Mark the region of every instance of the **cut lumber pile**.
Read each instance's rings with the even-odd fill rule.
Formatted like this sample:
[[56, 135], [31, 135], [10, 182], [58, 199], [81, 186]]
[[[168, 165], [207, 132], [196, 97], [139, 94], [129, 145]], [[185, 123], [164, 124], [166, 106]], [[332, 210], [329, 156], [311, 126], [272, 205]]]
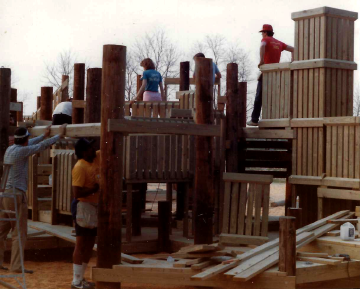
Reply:
[[[230, 261], [226, 261], [204, 270], [201, 272], [192, 276], [192, 280], [206, 280], [220, 274], [223, 274], [234, 281], [245, 282], [253, 278], [271, 267], [275, 266], [279, 261], [279, 239], [275, 239], [237, 256]], [[350, 213], [349, 211], [340, 211], [326, 218], [320, 220], [297, 230], [296, 233], [296, 248], [299, 249], [313, 241], [317, 238], [328, 233], [338, 228], [339, 224], [337, 222], [333, 223], [328, 223], [329, 220], [343, 220], [354, 217], [354, 213]], [[342, 262], [342, 260], [331, 258], [327, 255], [307, 255], [301, 252], [298, 256], [299, 259], [310, 262], [317, 263], [334, 265]]]

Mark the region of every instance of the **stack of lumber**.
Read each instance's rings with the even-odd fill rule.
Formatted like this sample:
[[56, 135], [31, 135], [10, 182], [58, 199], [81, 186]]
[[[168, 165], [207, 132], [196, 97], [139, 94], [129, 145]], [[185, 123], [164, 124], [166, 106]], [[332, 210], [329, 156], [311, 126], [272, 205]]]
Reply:
[[[264, 244], [237, 256], [231, 260], [226, 261], [205, 270], [192, 276], [192, 280], [206, 280], [222, 273], [234, 281], [246, 282], [247, 281], [258, 275], [271, 267], [275, 266], [279, 261], [279, 238]], [[340, 211], [328, 217], [299, 229], [296, 232], [296, 248], [299, 249], [313, 241], [317, 238], [337, 228], [340, 225], [336, 223], [328, 223], [329, 220], [344, 219], [351, 218], [355, 214], [348, 211]], [[335, 263], [337, 262], [327, 261], [330, 262]]]

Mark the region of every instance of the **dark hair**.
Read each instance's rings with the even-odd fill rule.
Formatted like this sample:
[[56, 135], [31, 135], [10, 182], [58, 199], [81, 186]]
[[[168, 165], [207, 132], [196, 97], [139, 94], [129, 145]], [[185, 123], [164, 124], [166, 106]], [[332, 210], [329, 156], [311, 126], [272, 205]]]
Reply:
[[267, 35], [267, 36], [272, 37], [274, 34], [274, 32], [269, 31], [265, 31]]
[[[20, 127], [15, 130], [15, 134], [13, 135], [18, 136], [26, 135], [28, 131], [27, 130], [25, 127]], [[22, 144], [26, 143], [26, 140], [27, 142], [29, 136], [26, 136], [22, 138], [14, 138], [14, 144], [18, 145], [22, 145]]]
[[140, 66], [144, 67], [145, 70], [155, 69], [155, 66], [153, 62], [150, 58], [145, 58], [145, 59], [141, 61]]
[[195, 54], [194, 57], [194, 58], [197, 57], [201, 57], [205, 58], [205, 55], [204, 54], [200, 52], [200, 53]]
[[87, 140], [86, 138], [81, 138], [76, 142], [75, 147], [75, 155], [76, 155], [78, 159], [83, 159], [84, 155], [85, 152], [92, 147], [92, 141]]

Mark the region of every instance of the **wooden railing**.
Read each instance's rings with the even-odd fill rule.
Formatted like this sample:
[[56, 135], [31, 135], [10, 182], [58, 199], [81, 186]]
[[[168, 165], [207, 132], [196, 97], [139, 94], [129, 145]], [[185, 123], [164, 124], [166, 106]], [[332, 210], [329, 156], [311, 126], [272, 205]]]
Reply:
[[136, 102], [130, 105], [130, 102], [126, 102], [125, 105], [125, 116], [132, 116], [147, 117], [156, 118], [161, 117], [159, 118], [164, 118], [168, 117], [169, 114], [170, 116], [170, 110], [173, 108], [179, 108], [179, 102], [177, 101], [167, 101], [147, 102], [139, 101], [141, 102]]
[[279, 63], [277, 64], [272, 64], [262, 65], [261, 69], [263, 81], [262, 90], [262, 119], [274, 119], [289, 118], [291, 117], [292, 99], [291, 84], [292, 80], [291, 78], [290, 63]]

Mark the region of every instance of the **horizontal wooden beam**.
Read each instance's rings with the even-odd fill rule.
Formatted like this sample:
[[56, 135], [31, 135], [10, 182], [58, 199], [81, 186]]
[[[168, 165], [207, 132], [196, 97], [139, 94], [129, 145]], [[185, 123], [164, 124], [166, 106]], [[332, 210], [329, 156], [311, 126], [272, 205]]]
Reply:
[[305, 176], [295, 175], [291, 175], [288, 180], [290, 184], [309, 185], [322, 185], [322, 176]]
[[318, 188], [317, 191], [317, 196], [320, 198], [327, 198], [336, 199], [349, 200], [360, 201], [360, 191], [349, 190], [335, 189], [322, 188]]
[[52, 124], [52, 121], [44, 120], [35, 120], [35, 126], [47, 126]]
[[[180, 78], [165, 78], [164, 83], [166, 85], [180, 85]], [[195, 79], [193, 78], [188, 79], [190, 80], [190, 85], [195, 85]], [[215, 82], [214, 85], [218, 85], [220, 84], [220, 80], [219, 78], [215, 78]]]
[[223, 180], [226, 182], [231, 182], [250, 183], [269, 184], [273, 183], [273, 176], [271, 175], [248, 174], [239, 173], [223, 173]]
[[268, 237], [254, 236], [249, 236], [233, 234], [226, 234], [222, 233], [219, 238], [219, 242], [222, 244], [233, 245], [237, 246], [242, 245], [261, 245], [266, 243], [270, 240], [269, 239]]
[[14, 102], [10, 102], [10, 111], [20, 111], [18, 112], [22, 111], [22, 107], [21, 103]]
[[290, 125], [290, 119], [288, 118], [284, 118], [280, 119], [263, 119], [259, 121], [259, 128], [265, 128], [282, 127], [289, 127]]
[[350, 116], [347, 116], [343, 117], [325, 117], [324, 119], [324, 123], [326, 126], [337, 125], [359, 125], [360, 123], [360, 117]]
[[257, 128], [244, 128], [239, 132], [239, 136], [243, 138], [267, 139], [293, 139], [297, 136], [295, 136], [295, 131], [293, 130], [260, 130]]
[[327, 186], [334, 187], [338, 187], [354, 189], [360, 189], [360, 179], [341, 178], [333, 177], [325, 177], [322, 181], [322, 185]]
[[86, 107], [86, 101], [84, 100], [72, 100], [72, 107], [75, 108], [81, 108], [85, 109]]
[[172, 108], [170, 111], [170, 118], [193, 118], [193, 110], [189, 109], [180, 109]]
[[305, 60], [295, 61], [290, 64], [291, 71], [292, 70], [304, 69], [323, 68], [333, 68], [344, 69], [355, 70], [357, 69], [357, 65], [355, 62], [351, 61], [340, 60], [336, 60], [324, 58], [321, 58], [317, 59]]
[[300, 127], [308, 127], [306, 128], [313, 127], [323, 127], [324, 123], [324, 119], [322, 118], [293, 118], [292, 120], [291, 118], [290, 124], [292, 128]]
[[[66, 133], [65, 137], [99, 137], [100, 135], [101, 124], [99, 123], [91, 123], [87, 124], [76, 124], [68, 125], [66, 128]], [[46, 126], [38, 126], [30, 129], [29, 130], [30, 134], [33, 136], [39, 136], [45, 133]], [[52, 125], [50, 131], [50, 136], [54, 136], [58, 134], [59, 134], [59, 125]]]
[[297, 12], [293, 12], [290, 17], [294, 20], [297, 20], [316, 17], [326, 15], [333, 17], [336, 17], [348, 19], [355, 21], [358, 17], [358, 13], [356, 12], [333, 8], [324, 6], [325, 7], [321, 7], [313, 9], [305, 10]]
[[220, 137], [220, 126], [212, 125], [207, 125], [187, 123], [154, 122], [148, 121], [121, 120], [113, 119], [108, 120], [108, 131], [111, 132], [134, 133], [145, 133], [160, 134], [183, 135], [208, 136]]
[[285, 62], [287, 63], [281, 63], [265, 64], [260, 66], [261, 73], [262, 72], [279, 71], [291, 70], [290, 69], [290, 62]]
[[221, 103], [226, 104], [227, 101], [226, 96], [218, 96], [217, 101], [217, 103]]

